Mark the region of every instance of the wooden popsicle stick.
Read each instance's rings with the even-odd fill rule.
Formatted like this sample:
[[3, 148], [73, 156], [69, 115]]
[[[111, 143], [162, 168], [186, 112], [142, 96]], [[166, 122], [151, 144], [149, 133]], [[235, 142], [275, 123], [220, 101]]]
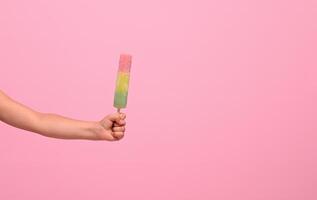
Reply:
[[[120, 125], [115, 122], [114, 124], [114, 128], [115, 127]], [[117, 112], [120, 113], [120, 108], [117, 108]]]

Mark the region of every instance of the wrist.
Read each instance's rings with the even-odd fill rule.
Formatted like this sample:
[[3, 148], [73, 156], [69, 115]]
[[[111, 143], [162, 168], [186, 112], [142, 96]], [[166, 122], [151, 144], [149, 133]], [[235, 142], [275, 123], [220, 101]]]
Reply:
[[88, 131], [88, 135], [86, 139], [94, 140], [98, 140], [102, 139], [99, 137], [102, 135], [103, 129], [103, 128], [99, 122], [89, 122], [89, 123], [86, 129]]

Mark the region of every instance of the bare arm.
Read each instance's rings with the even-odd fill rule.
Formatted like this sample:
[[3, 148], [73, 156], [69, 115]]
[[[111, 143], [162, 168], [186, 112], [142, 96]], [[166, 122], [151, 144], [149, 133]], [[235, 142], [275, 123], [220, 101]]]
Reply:
[[35, 111], [15, 101], [0, 91], [0, 120], [15, 127], [40, 134], [49, 137], [65, 139], [78, 139], [101, 140], [105, 140], [114, 141], [122, 138], [124, 134], [125, 128], [124, 114], [115, 113], [107, 116], [99, 122], [76, 120], [54, 114], [42, 113]]

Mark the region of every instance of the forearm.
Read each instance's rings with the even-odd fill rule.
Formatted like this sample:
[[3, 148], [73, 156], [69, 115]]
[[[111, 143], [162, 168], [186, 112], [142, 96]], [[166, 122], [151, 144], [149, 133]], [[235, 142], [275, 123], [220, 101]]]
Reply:
[[32, 132], [36, 132], [45, 136], [64, 139], [84, 139], [97, 140], [98, 132], [101, 128], [99, 124], [96, 122], [83, 121], [67, 118], [59, 115], [53, 114], [39, 113], [38, 120], [38, 125], [35, 126], [35, 130]]
[[98, 139], [97, 136], [98, 131], [100, 128], [98, 123], [94, 122], [82, 121], [76, 120], [53, 114], [40, 113], [29, 108], [15, 101], [4, 94], [0, 90], [0, 120], [15, 127], [26, 130], [34, 132], [49, 137], [59, 138], [66, 139]]

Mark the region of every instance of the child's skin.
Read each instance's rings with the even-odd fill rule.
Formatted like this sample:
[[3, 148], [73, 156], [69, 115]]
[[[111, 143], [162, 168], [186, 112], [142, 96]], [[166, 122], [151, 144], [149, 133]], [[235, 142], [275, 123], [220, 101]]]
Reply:
[[125, 114], [121, 113], [114, 113], [105, 117], [100, 121], [95, 122], [91, 121], [84, 121], [76, 120], [53, 114], [41, 113], [33, 110], [15, 101], [0, 91], [0, 120], [15, 127], [40, 134], [44, 136], [63, 139], [77, 139], [100, 140], [116, 141], [123, 138], [125, 130]]

